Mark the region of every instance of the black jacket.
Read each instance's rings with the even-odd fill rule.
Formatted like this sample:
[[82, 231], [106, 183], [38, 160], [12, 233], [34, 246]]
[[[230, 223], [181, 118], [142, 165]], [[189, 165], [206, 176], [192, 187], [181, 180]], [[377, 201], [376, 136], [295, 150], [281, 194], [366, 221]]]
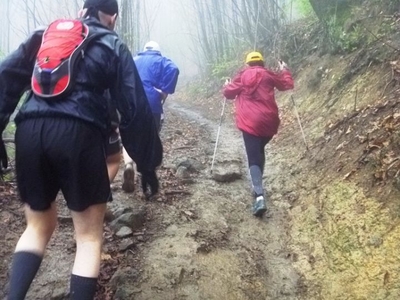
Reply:
[[[121, 138], [124, 146], [131, 157], [135, 160], [139, 172], [152, 171], [161, 164], [162, 156], [162, 146], [144, 90], [130, 51], [125, 44], [121, 42], [116, 33], [109, 31], [109, 33], [92, 41], [85, 51], [84, 59], [80, 60], [77, 67], [74, 90], [60, 99], [44, 99], [31, 92], [22, 106], [15, 119], [17, 126], [22, 120], [40, 117], [57, 117], [76, 118], [87, 122], [96, 126], [105, 133], [110, 131], [111, 121], [105, 90], [109, 90], [109, 94], [121, 116], [120, 129]], [[30, 89], [31, 78], [37, 52], [41, 44], [43, 30], [37, 30], [12, 53], [0, 63], [0, 133], [4, 130], [23, 93]], [[83, 21], [89, 26], [90, 33], [106, 29], [96, 19], [90, 18]]]

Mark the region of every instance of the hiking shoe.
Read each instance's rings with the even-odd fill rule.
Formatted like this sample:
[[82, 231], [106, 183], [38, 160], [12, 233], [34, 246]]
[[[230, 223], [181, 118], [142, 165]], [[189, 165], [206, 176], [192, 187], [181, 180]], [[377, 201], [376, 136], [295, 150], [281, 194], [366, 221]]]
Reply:
[[262, 217], [263, 215], [267, 210], [265, 201], [264, 196], [261, 195], [256, 198], [253, 204], [253, 208], [252, 211], [254, 216], [258, 217]]
[[135, 187], [134, 184], [135, 186], [134, 178], [135, 180], [135, 173], [132, 164], [127, 164], [126, 166], [125, 164], [125, 169], [123, 174], [123, 178], [122, 189], [126, 192], [128, 193], [132, 193], [134, 191]]

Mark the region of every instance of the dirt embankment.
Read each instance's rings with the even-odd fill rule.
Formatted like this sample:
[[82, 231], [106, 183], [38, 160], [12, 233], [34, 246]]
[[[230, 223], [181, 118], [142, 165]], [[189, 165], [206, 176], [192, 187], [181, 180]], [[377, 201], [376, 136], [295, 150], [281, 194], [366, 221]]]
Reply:
[[[310, 299], [395, 299], [400, 298], [399, 271], [400, 262], [397, 253], [399, 245], [400, 221], [398, 211], [400, 195], [399, 176], [400, 137], [398, 131], [400, 120], [399, 91], [395, 57], [392, 53], [378, 63], [374, 54], [362, 49], [349, 55], [336, 56], [328, 55], [310, 58], [296, 77], [297, 87], [293, 95], [299, 111], [310, 151], [306, 151], [291, 101], [287, 98], [282, 99], [283, 109], [283, 119], [281, 131], [271, 145], [276, 152], [272, 160], [288, 173], [282, 188], [291, 186], [296, 195], [289, 213], [291, 219], [290, 234], [290, 248], [297, 256], [294, 265], [298, 272], [305, 275]], [[310, 89], [310, 81], [314, 74], [321, 77], [317, 86]], [[357, 65], [364, 66], [356, 70]]]

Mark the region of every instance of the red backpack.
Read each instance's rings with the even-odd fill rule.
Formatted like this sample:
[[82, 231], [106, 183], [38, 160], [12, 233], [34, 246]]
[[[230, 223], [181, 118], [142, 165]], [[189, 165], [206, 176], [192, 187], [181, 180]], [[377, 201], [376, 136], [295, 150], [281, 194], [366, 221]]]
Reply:
[[31, 83], [32, 90], [36, 95], [46, 98], [50, 98], [60, 96], [72, 90], [75, 79], [74, 72], [78, 61], [84, 57], [84, 51], [87, 45], [96, 35], [89, 35], [89, 27], [80, 20], [59, 19], [51, 23], [43, 33], [42, 42], [36, 57]]

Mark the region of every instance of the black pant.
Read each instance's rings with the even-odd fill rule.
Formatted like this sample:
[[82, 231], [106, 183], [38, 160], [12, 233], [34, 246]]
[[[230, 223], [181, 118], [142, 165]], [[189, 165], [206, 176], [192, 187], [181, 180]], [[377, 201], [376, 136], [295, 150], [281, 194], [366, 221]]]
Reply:
[[248, 166], [250, 167], [254, 165], [258, 166], [261, 170], [262, 171], [264, 170], [265, 158], [265, 154], [264, 149], [265, 147], [271, 139], [271, 137], [261, 137], [255, 136], [243, 131], [243, 137], [246, 151], [248, 160]]
[[160, 132], [161, 130], [161, 113], [153, 113], [153, 115], [156, 125], [157, 131]]

